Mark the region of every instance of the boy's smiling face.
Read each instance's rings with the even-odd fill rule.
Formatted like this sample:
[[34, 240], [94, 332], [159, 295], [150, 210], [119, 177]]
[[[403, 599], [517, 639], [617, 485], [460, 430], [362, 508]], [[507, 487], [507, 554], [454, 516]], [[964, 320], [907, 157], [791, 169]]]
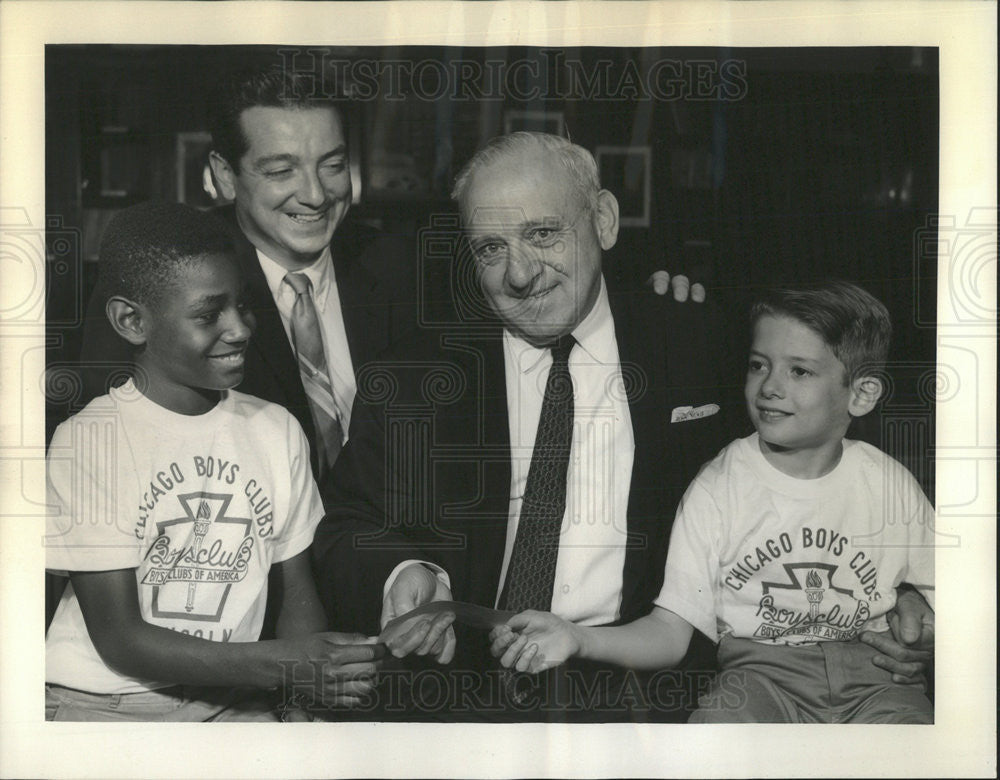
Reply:
[[860, 408], [855, 390], [847, 381], [845, 367], [817, 332], [790, 317], [764, 315], [755, 323], [745, 388], [745, 396], [750, 417], [759, 434], [761, 450], [771, 463], [786, 473], [803, 478], [817, 477], [831, 470], [839, 460], [842, 441], [853, 414], [863, 414], [871, 407]]
[[213, 254], [194, 259], [179, 268], [158, 301], [138, 306], [144, 343], [136, 362], [146, 379], [144, 394], [159, 405], [181, 414], [198, 414], [206, 412], [218, 402], [220, 391], [235, 387], [243, 380], [245, 352], [254, 326], [254, 318], [244, 301], [244, 288], [235, 259], [230, 255]]

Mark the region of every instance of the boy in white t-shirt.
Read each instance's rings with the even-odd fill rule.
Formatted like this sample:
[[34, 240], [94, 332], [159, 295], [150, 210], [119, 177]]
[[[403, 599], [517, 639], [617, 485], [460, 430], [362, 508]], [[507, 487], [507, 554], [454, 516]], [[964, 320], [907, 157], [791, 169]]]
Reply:
[[[228, 229], [213, 217], [178, 203], [147, 203], [123, 210], [110, 224], [101, 245], [101, 272], [111, 292], [106, 311], [116, 331], [136, 348], [136, 377], [93, 402], [57, 428], [48, 453], [49, 502], [57, 509], [47, 520], [47, 569], [70, 577], [46, 637], [46, 717], [50, 720], [276, 720], [275, 707], [286, 684], [314, 680], [311, 693], [325, 705], [354, 704], [372, 687], [380, 650], [360, 636], [325, 633], [325, 620], [312, 579], [307, 551], [323, 510], [310, 467], [308, 445], [298, 422], [282, 407], [232, 390], [243, 378], [244, 356], [253, 326]], [[275, 640], [259, 641], [271, 566], [280, 567], [282, 595]]]
[[812, 289], [779, 291], [753, 306], [753, 339], [744, 394], [756, 434], [733, 442], [703, 468], [685, 494], [673, 526], [663, 586], [651, 614], [619, 627], [579, 627], [545, 612], [523, 612], [493, 633], [493, 651], [506, 666], [534, 673], [560, 664], [572, 656], [648, 669], [677, 665], [685, 654], [694, 628], [719, 643], [720, 675], [701, 700], [691, 722], [807, 722], [932, 723], [933, 710], [920, 682], [901, 683], [871, 662], [877, 651], [857, 639], [860, 631], [884, 632], [900, 583], [912, 585], [933, 604], [933, 509], [905, 467], [870, 445], [844, 438], [852, 418], [871, 412], [883, 391], [878, 371], [886, 358], [891, 330], [888, 312], [880, 302], [853, 284], [835, 283]]

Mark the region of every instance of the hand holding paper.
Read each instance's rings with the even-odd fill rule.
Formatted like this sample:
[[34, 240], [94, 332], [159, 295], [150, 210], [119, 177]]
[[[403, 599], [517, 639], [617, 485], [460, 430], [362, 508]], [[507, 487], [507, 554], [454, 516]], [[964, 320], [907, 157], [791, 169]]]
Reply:
[[320, 662], [320, 675], [318, 681], [320, 699], [329, 706], [357, 706], [374, 686], [384, 649], [362, 635], [334, 632], [325, 632], [294, 640], [280, 640], [297, 649], [305, 661], [311, 663]]
[[[400, 658], [414, 652], [418, 655], [432, 655], [441, 665], [450, 662], [455, 653], [455, 636], [451, 625], [455, 616], [449, 612], [421, 613], [410, 616], [414, 609], [428, 603], [451, 600], [450, 589], [422, 564], [414, 563], [400, 572], [386, 594], [384, 601], [381, 622], [383, 629], [380, 639], [395, 657]], [[407, 617], [406, 621], [395, 623], [401, 617]]]

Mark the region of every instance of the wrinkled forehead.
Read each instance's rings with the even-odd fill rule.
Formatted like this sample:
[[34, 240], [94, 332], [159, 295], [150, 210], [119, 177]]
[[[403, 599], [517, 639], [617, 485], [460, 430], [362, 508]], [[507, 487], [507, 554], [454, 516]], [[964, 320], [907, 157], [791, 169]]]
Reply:
[[473, 173], [459, 203], [463, 224], [467, 231], [479, 233], [484, 230], [516, 230], [528, 225], [548, 225], [556, 227], [565, 223], [566, 219], [577, 212], [586, 199], [568, 170], [551, 157], [535, 156], [505, 157], [482, 167]]

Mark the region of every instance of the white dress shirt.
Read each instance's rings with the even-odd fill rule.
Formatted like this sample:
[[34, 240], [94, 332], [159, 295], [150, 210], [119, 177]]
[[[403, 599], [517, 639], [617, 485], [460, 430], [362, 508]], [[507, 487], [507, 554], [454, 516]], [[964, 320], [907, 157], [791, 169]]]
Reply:
[[[599, 625], [619, 618], [627, 528], [627, 508], [634, 453], [634, 439], [608, 296], [602, 279], [600, 293], [591, 311], [572, 333], [578, 343], [569, 356], [569, 369], [574, 387], [574, 424], [567, 483], [567, 502], [562, 524], [551, 611], [565, 619], [586, 625]], [[544, 393], [552, 360], [549, 348], [537, 348], [504, 330], [504, 352], [512, 467], [508, 529], [498, 597], [504, 583], [515, 539]]]
[[[578, 344], [569, 356], [569, 369], [574, 387], [574, 426], [567, 482], [567, 502], [561, 530], [551, 611], [564, 619], [586, 625], [599, 625], [615, 621], [620, 614], [627, 532], [627, 510], [635, 446], [630, 414], [621, 371], [620, 358], [604, 279], [593, 309], [572, 333]], [[549, 348], [540, 349], [504, 330], [504, 354], [512, 469], [507, 534], [497, 600], [502, 591], [515, 539], [544, 393], [552, 360]], [[386, 594], [400, 571], [416, 560], [407, 560], [397, 566], [384, 584]], [[435, 565], [424, 562], [445, 585], [450, 585], [448, 574]]]
[[[328, 369], [345, 441], [350, 424], [351, 411], [356, 393], [356, 382], [330, 250], [329, 246], [313, 264], [298, 270], [311, 280], [313, 298], [321, 328]], [[290, 319], [296, 296], [295, 291], [283, 281], [289, 271], [257, 249], [258, 258], [290, 343], [292, 343]]]

